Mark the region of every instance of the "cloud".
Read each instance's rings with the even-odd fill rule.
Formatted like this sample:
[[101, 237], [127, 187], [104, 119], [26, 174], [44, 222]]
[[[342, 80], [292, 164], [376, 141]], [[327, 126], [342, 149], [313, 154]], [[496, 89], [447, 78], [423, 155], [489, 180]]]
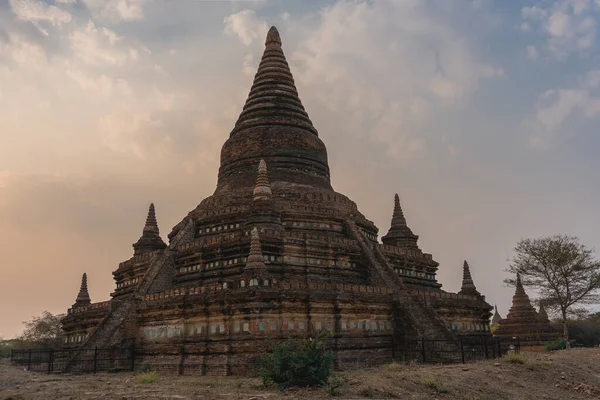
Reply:
[[10, 4], [13, 12], [19, 20], [31, 22], [40, 32], [47, 36], [50, 35], [48, 31], [42, 27], [41, 23], [47, 23], [54, 27], [59, 27], [70, 22], [72, 18], [71, 14], [53, 5], [49, 5], [43, 2], [32, 0], [10, 0]]
[[106, 19], [112, 22], [141, 20], [144, 17], [143, 4], [150, 0], [80, 0], [97, 16]]
[[265, 21], [258, 19], [254, 10], [244, 10], [227, 16], [224, 20], [225, 25], [225, 34], [232, 36], [237, 36], [241, 43], [248, 46], [255, 41], [262, 41], [267, 33], [268, 27]]
[[504, 76], [504, 71], [478, 60], [469, 48], [468, 39], [448, 20], [436, 19], [422, 2], [378, 2], [356, 1], [352, 2], [338, 2], [324, 9], [316, 27], [307, 28], [306, 37], [291, 57], [297, 69], [293, 71], [302, 89], [317, 106], [318, 113], [325, 112], [346, 115], [344, 125], [345, 134], [370, 137], [386, 147], [389, 156], [396, 158], [410, 158], [423, 152], [427, 145], [428, 118], [439, 110], [456, 106], [465, 101], [476, 90], [480, 80]]
[[527, 47], [527, 58], [530, 60], [535, 60], [537, 59], [539, 54], [535, 46], [531, 45], [530, 45], [528, 46]]
[[531, 30], [531, 24], [538, 30], [546, 35], [546, 44], [545, 49], [553, 58], [564, 59], [572, 53], [586, 54], [595, 45], [597, 32], [597, 17], [600, 5], [589, 0], [561, 0], [549, 4], [545, 7], [524, 7], [521, 12], [522, 18], [527, 22], [523, 22], [528, 29], [521, 29], [525, 31]]
[[119, 36], [116, 33], [105, 27], [97, 27], [94, 22], [90, 21], [83, 27], [74, 31], [68, 36], [75, 55], [86, 63], [95, 66], [101, 66], [105, 65], [114, 66], [120, 66], [129, 61], [137, 61], [140, 54], [140, 49], [144, 53], [148, 54], [149, 50], [144, 47], [137, 48], [128, 44]]

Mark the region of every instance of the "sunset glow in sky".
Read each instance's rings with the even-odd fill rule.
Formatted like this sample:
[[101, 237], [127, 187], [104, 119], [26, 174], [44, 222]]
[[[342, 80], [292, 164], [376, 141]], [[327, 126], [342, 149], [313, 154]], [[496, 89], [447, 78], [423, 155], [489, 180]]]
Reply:
[[223, 1], [175, 0], [0, 0], [0, 337], [9, 338], [21, 333], [22, 322], [46, 310], [63, 313], [75, 301], [82, 273], [87, 271], [90, 296], [94, 302], [107, 300], [114, 287], [111, 272], [134, 253], [131, 246], [141, 234], [149, 203], [154, 201], [162, 237], [215, 188], [221, 148], [240, 113], [261, 56], [268, 26], [276, 25], [303, 104], [328, 149], [333, 189], [350, 197], [385, 235], [390, 225], [394, 193], [399, 193], [409, 226], [420, 236], [419, 245], [440, 263], [438, 278], [446, 291], [459, 290], [464, 259], [468, 260], [477, 289], [505, 315], [514, 291], [501, 283], [514, 246], [520, 238], [562, 233], [576, 235], [600, 257], [600, 0], [502, 1], [483, 0]]

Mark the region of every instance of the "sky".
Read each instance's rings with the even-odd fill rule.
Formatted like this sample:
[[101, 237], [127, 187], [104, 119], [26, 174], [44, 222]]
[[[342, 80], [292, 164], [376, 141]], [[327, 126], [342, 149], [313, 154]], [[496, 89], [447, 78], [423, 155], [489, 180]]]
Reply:
[[513, 249], [519, 239], [564, 233], [578, 236], [583, 244], [600, 250], [600, 156], [600, 0], [502, 1], [480, 0], [351, 0], [310, 1], [272, 0], [234, 2], [187, 0], [0, 0], [0, 337], [9, 338], [21, 333], [24, 321], [46, 310], [63, 313], [75, 301], [82, 273], [86, 271], [92, 301], [106, 301], [114, 287], [111, 272], [134, 253], [131, 246], [141, 234], [149, 202], [155, 202], [162, 238], [192, 209], [215, 190], [220, 150], [241, 111], [264, 47], [264, 39], [269, 26], [276, 25], [302, 101], [328, 150], [333, 188], [354, 200], [362, 212], [385, 234], [390, 224], [394, 192], [399, 194], [409, 226], [420, 236], [420, 247], [440, 263], [438, 278], [448, 292], [460, 289], [463, 260], [468, 260], [476, 286], [504, 317], [511, 303], [513, 289], [502, 284]]

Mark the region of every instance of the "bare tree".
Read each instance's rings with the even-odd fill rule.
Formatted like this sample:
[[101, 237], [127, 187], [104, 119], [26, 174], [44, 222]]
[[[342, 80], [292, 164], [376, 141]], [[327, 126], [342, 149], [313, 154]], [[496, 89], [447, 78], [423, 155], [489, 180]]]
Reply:
[[25, 329], [19, 339], [34, 344], [43, 344], [48, 345], [60, 343], [61, 327], [61, 320], [64, 316], [64, 314], [59, 314], [55, 315], [45, 310], [40, 316], [34, 317], [29, 321], [24, 321]]
[[[600, 299], [600, 262], [594, 258], [593, 251], [580, 243], [577, 237], [565, 235], [554, 235], [556, 236], [520, 240], [514, 249], [515, 254], [507, 271], [515, 275], [519, 274], [523, 285], [536, 289], [540, 297], [539, 301], [543, 303], [547, 308], [559, 314], [561, 319], [565, 345], [569, 348], [569, 336], [567, 324], [569, 315], [580, 315], [584, 305], [596, 302]], [[504, 281], [509, 284], [515, 284], [517, 278], [509, 278]]]

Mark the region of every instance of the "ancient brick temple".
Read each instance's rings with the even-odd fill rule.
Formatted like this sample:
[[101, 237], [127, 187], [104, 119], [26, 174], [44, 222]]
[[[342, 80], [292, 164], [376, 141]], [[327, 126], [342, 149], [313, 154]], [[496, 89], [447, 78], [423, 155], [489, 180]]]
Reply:
[[454, 343], [458, 335], [488, 335], [492, 308], [475, 288], [467, 262], [463, 267], [463, 287], [458, 294], [444, 292], [435, 278], [439, 263], [418, 247], [418, 237], [410, 230], [396, 194], [390, 229], [379, 244], [377, 227], [360, 212], [352, 200], [332, 188], [326, 147], [300, 101], [290, 69], [283, 53], [279, 33], [273, 26], [268, 33], [264, 53], [244, 108], [222, 149], [216, 190], [171, 230], [168, 246], [160, 237], [154, 206], [150, 206], [142, 236], [134, 245], [133, 257], [121, 263], [113, 274], [117, 285], [110, 302], [90, 303], [86, 284], [64, 320], [65, 345], [87, 348], [134, 344], [143, 364], [190, 373], [227, 374], [245, 370], [251, 357], [264, 350], [265, 338], [306, 337], [327, 331], [337, 365], [359, 361], [373, 363], [389, 361], [408, 339], [421, 337]]
[[522, 350], [537, 351], [543, 350], [544, 346], [547, 342], [553, 341], [559, 339], [559, 333], [551, 325], [543, 305], [540, 305], [539, 314], [532, 305], [530, 300], [524, 289], [519, 275], [517, 275], [516, 289], [513, 298], [512, 306], [509, 311], [506, 318], [498, 321], [498, 326], [493, 335], [503, 338], [519, 338]]

